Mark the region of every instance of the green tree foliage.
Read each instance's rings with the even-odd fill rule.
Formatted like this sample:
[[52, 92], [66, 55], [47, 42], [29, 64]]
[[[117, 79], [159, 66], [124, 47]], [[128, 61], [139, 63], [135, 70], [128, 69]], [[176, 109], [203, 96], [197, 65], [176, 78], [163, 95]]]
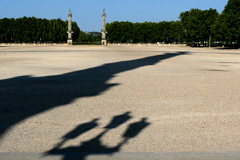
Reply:
[[239, 47], [240, 45], [240, 0], [229, 0], [224, 10], [218, 19], [214, 26], [214, 29], [217, 37], [219, 41], [222, 41], [226, 43], [227, 44], [231, 44], [231, 46], [234, 42], [238, 44]]
[[[76, 22], [72, 22], [72, 26], [73, 34], [72, 39], [73, 37], [73, 41], [76, 41], [78, 38], [80, 34], [80, 30]], [[66, 22], [66, 27], [67, 25], [67, 20]], [[66, 28], [66, 30], [67, 30], [67, 29]]]
[[189, 42], [195, 44], [199, 46], [201, 42], [204, 45], [206, 45], [205, 41], [209, 41], [209, 45], [210, 43], [212, 38], [211, 38], [213, 34], [212, 26], [218, 17], [219, 15], [216, 9], [212, 9], [210, 8], [209, 10], [191, 9], [190, 11], [182, 12], [179, 17], [181, 21], [183, 27], [187, 38], [187, 42]]
[[101, 40], [101, 33], [99, 32], [90, 32], [86, 33], [82, 31], [80, 31], [80, 34], [77, 40], [77, 42], [79, 42], [81, 44], [100, 44]]
[[107, 33], [107, 38], [109, 42], [114, 43], [155, 43], [159, 42], [170, 43], [178, 43], [181, 37], [182, 42], [184, 39], [184, 31], [179, 21], [173, 22], [165, 22], [165, 21], [157, 23], [149, 22], [142, 23], [122, 22], [114, 21], [116, 22], [108, 23], [106, 27]]
[[[60, 19], [54, 19], [50, 20], [37, 18], [33, 17], [22, 17], [24, 18], [13, 19], [3, 18], [5, 19], [0, 19], [0, 42], [5, 42], [9, 43], [10, 42], [19, 43], [26, 42], [24, 43], [33, 42], [52, 42], [56, 43], [65, 42], [67, 41], [67, 21], [64, 21]], [[79, 36], [80, 30], [76, 22], [72, 22], [73, 33], [73, 40], [75, 41]]]
[[[168, 22], [164, 21], [156, 23], [150, 22], [139, 23], [125, 22], [121, 22], [115, 21], [106, 25], [107, 35], [108, 41], [112, 43], [155, 43], [159, 42], [164, 43], [188, 43], [192, 45], [198, 46], [202, 45], [207, 46], [207, 45], [211, 46], [211, 42], [219, 42], [232, 45], [237, 43], [240, 47], [240, 0], [229, 0], [220, 16], [216, 9], [211, 8], [208, 10], [193, 9], [181, 13], [179, 17], [181, 21], [174, 21]], [[49, 20], [32, 17], [28, 18], [23, 16], [23, 18], [13, 19], [4, 18], [0, 20], [0, 42], [15, 42], [19, 43], [26, 42], [53, 42], [58, 43], [67, 41], [67, 21], [63, 21], [60, 19]], [[82, 43], [93, 43], [101, 41], [101, 33], [93, 32], [85, 33], [80, 30], [76, 22], [72, 22], [73, 32], [73, 40]]]

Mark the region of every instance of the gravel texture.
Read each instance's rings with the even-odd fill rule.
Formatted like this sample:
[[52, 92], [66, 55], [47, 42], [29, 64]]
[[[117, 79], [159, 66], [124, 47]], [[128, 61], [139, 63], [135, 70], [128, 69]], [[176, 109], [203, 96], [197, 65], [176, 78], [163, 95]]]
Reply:
[[200, 48], [176, 47], [162, 47], [151, 45], [122, 45], [120, 46], [20, 46], [0, 47], [0, 136], [0, 152], [44, 152], [50, 154], [57, 155], [63, 152], [106, 152], [110, 154], [116, 152], [207, 152], [240, 151], [240, 50], [231, 50]]

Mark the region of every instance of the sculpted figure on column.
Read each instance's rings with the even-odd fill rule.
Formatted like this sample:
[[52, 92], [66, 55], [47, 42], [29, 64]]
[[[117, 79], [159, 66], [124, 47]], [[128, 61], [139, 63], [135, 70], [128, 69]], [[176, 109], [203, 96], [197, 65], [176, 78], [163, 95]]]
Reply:
[[67, 43], [70, 45], [72, 45], [73, 41], [72, 40], [72, 32], [73, 34], [72, 29], [72, 14], [70, 9], [69, 8], [68, 21], [68, 32], [67, 32], [68, 34], [68, 38]]
[[106, 45], [107, 44], [106, 35], [107, 31], [106, 33], [106, 16], [105, 9], [103, 10], [102, 19], [102, 27], [101, 31], [102, 35], [102, 39], [101, 43], [102, 45]]

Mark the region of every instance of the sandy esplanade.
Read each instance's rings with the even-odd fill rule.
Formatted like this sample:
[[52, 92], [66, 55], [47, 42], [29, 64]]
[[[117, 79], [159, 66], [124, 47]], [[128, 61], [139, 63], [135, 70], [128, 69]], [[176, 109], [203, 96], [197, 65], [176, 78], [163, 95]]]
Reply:
[[[210, 151], [240, 151], [240, 50], [228, 50], [201, 48], [148, 46], [139, 45], [125, 46], [24, 46], [0, 47], [0, 104], [1, 108], [0, 123], [1, 129], [0, 152], [47, 152], [54, 148], [63, 151], [72, 149], [86, 151], [88, 146], [105, 151], [140, 152], [190, 152], [195, 151], [199, 152]], [[117, 120], [109, 125], [114, 115]], [[89, 128], [82, 124], [92, 122], [88, 124]]]

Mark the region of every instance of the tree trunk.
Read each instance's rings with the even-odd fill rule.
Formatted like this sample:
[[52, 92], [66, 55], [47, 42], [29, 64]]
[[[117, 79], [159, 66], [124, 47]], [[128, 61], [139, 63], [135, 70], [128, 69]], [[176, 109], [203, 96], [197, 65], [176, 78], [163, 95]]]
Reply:
[[211, 43], [212, 37], [213, 36], [209, 35], [209, 48], [211, 48]]

